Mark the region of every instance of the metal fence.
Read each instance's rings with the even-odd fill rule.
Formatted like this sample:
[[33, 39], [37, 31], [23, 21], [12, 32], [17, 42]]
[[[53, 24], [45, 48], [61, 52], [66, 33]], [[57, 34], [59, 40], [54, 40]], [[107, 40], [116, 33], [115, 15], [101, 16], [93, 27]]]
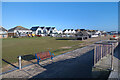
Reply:
[[[111, 64], [113, 61], [113, 57], [114, 49], [117, 47], [118, 43], [117, 41], [113, 40], [112, 41], [108, 40], [106, 41], [102, 41], [95, 43], [94, 54], [94, 67], [95, 65], [95, 64], [101, 60], [101, 59], [109, 54], [110, 55], [112, 55], [111, 60]], [[112, 67], [112, 64], [111, 65]]]

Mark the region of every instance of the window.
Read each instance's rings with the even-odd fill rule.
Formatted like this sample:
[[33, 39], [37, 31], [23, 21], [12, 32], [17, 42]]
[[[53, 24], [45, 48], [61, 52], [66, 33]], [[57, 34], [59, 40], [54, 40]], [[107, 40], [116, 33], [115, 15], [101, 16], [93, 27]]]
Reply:
[[28, 34], [28, 32], [25, 33]]
[[52, 31], [49, 32], [52, 33]]
[[46, 33], [46, 30], [44, 30], [43, 33]]
[[41, 30], [38, 30], [38, 34], [41, 34]]

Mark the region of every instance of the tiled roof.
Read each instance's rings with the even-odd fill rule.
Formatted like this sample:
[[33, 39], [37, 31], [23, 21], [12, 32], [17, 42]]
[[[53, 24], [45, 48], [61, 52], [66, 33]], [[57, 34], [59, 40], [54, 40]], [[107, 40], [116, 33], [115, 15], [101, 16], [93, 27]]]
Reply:
[[1, 26], [0, 27], [0, 31], [8, 31], [6, 29]]
[[47, 27], [45, 28], [49, 31], [51, 27]]
[[89, 34], [85, 31], [81, 31], [76, 34], [79, 36], [88, 36]]
[[63, 32], [64, 32], [68, 29], [64, 29]]
[[21, 26], [17, 26], [8, 30], [9, 31], [20, 30], [30, 30]]
[[52, 27], [52, 29], [55, 29], [55, 27]]
[[29, 30], [35, 31], [40, 27], [38, 26], [34, 27], [33, 27]]
[[41, 27], [41, 29], [44, 29], [46, 27]]
[[74, 29], [71, 29], [72, 32]]

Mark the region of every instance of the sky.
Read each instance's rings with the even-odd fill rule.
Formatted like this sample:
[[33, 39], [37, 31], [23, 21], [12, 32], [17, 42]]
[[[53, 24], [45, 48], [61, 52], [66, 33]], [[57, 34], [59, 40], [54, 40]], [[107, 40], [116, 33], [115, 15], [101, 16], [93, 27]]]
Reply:
[[119, 2], [119, 0], [2, 0], [2, 2]]
[[3, 2], [2, 5], [2, 26], [7, 29], [14, 28], [12, 27], [18, 26], [22, 26], [30, 29], [31, 27], [39, 25], [40, 26], [50, 26], [55, 27], [59, 30], [68, 29], [87, 29], [102, 30], [109, 31], [118, 30], [118, 3], [116, 2]]

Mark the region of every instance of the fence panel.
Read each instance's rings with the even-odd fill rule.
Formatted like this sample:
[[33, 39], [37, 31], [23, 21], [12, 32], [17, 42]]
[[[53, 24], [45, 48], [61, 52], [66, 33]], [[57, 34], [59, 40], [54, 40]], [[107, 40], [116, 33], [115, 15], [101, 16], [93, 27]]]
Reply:
[[94, 65], [104, 57], [108, 55], [109, 53], [109, 55], [113, 55], [113, 50], [117, 47], [118, 43], [117, 41], [103, 41], [95, 43], [94, 54]]

